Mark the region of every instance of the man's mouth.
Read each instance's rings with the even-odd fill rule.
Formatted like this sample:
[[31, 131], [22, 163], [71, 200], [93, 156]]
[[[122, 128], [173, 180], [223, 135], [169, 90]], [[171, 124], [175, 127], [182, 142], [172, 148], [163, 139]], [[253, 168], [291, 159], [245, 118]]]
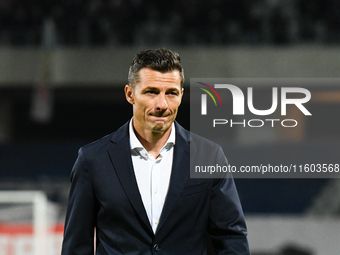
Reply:
[[153, 114], [149, 115], [151, 118], [158, 120], [163, 120], [167, 119], [170, 115], [163, 115], [157, 116], [159, 115], [151, 115]]

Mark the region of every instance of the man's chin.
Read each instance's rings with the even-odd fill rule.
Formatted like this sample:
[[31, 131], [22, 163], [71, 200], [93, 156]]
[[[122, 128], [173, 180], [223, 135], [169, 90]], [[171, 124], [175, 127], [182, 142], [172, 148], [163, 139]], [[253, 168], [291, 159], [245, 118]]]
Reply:
[[167, 129], [162, 128], [164, 127], [160, 127], [156, 126], [158, 127], [153, 127], [152, 130], [152, 132], [157, 133], [162, 133]]
[[161, 124], [159, 124], [152, 127], [152, 132], [157, 133], [163, 133], [167, 131], [171, 126], [172, 125]]

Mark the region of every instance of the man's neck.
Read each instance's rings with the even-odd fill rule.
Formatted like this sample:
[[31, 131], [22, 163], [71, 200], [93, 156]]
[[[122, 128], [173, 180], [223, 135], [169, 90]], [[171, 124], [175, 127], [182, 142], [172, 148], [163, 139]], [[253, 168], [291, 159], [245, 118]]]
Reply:
[[169, 137], [171, 132], [172, 126], [167, 130], [163, 132], [154, 132], [147, 130], [143, 130], [143, 132], [138, 132], [133, 125], [133, 127], [135, 134], [137, 138], [146, 150], [156, 158], [160, 155], [160, 151], [167, 141]]

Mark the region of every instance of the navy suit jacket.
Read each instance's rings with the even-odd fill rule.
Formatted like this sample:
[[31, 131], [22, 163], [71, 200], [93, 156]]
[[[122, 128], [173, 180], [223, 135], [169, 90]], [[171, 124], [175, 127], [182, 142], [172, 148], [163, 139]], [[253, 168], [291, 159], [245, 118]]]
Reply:
[[[190, 178], [190, 160], [203, 156], [206, 151], [215, 156], [211, 163], [228, 164], [221, 148], [214, 143], [191, 133], [175, 122], [176, 128], [176, 137], [172, 170], [168, 192], [156, 233], [152, 231], [138, 188], [133, 168], [130, 149], [128, 122], [114, 133], [81, 148], [76, 162], [72, 170], [71, 177], [72, 183], [70, 193], [65, 226], [62, 255], [94, 255], [94, 228], [96, 233], [96, 255], [148, 255], [152, 254], [173, 255], [202, 255], [207, 254], [206, 233], [210, 235], [216, 254], [249, 254], [244, 217], [232, 176], [221, 179], [196, 179]], [[190, 143], [192, 145], [190, 158]]]

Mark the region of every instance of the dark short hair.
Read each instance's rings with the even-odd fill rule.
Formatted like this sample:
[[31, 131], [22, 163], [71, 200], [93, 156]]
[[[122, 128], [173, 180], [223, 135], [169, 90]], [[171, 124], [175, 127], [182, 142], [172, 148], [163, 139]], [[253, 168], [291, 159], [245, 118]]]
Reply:
[[163, 73], [171, 71], [178, 70], [180, 74], [181, 78], [181, 87], [183, 87], [184, 79], [184, 70], [181, 63], [179, 54], [170, 50], [164, 49], [158, 49], [154, 50], [148, 49], [149, 50], [144, 50], [136, 54], [130, 66], [128, 76], [128, 80], [129, 84], [133, 87], [139, 82], [139, 71], [143, 68], [149, 68], [153, 70], [158, 71]]

